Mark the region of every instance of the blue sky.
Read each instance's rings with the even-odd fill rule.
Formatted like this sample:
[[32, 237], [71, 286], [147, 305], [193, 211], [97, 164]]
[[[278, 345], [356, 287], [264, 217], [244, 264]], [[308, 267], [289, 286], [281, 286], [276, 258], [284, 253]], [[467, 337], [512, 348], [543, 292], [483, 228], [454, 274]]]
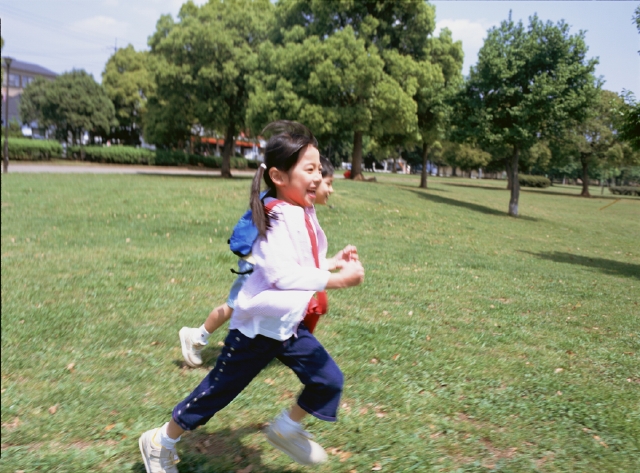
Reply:
[[[116, 45], [121, 46], [131, 43], [138, 50], [146, 48], [147, 37], [152, 33], [161, 14], [176, 15], [183, 0], [34, 0], [19, 2], [15, 0], [0, 0], [0, 15], [5, 46], [2, 54], [24, 61], [38, 64], [59, 73], [75, 68], [88, 70], [99, 81], [106, 62]], [[630, 19], [640, 1], [431, 1], [436, 7], [437, 28], [447, 27], [452, 30], [454, 39], [462, 40], [465, 53], [464, 74], [477, 60], [477, 53], [489, 28], [507, 18], [510, 9], [514, 20], [521, 19], [526, 23], [528, 17], [536, 12], [541, 19], [556, 21], [563, 19], [571, 26], [571, 31], [585, 30], [590, 57], [599, 56], [600, 62], [596, 72], [606, 80], [605, 88], [618, 92], [624, 89], [631, 90], [640, 95], [640, 35]], [[202, 4], [205, 0], [197, 0], [196, 4]]]

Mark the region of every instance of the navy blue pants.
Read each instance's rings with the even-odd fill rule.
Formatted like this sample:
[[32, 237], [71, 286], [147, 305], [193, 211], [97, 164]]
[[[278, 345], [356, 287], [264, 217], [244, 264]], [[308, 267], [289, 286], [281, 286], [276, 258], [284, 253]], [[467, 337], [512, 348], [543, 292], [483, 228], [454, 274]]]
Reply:
[[225, 407], [275, 358], [291, 368], [305, 386], [296, 403], [305, 411], [322, 420], [335, 421], [343, 385], [343, 375], [337, 365], [317, 339], [310, 333], [304, 324], [300, 324], [296, 337], [292, 337], [284, 342], [259, 335], [252, 339], [247, 337], [237, 330], [230, 330], [221, 353], [214, 368], [203, 380], [195, 390], [174, 408], [172, 417], [179, 426], [188, 431], [206, 423], [216, 413]]

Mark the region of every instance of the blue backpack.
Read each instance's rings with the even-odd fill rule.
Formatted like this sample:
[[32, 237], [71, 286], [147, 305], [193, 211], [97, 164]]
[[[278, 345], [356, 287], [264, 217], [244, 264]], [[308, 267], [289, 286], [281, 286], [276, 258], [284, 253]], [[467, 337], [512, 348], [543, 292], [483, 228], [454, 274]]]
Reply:
[[[233, 253], [240, 257], [244, 257], [251, 253], [253, 244], [258, 236], [258, 231], [252, 220], [252, 212], [249, 208], [234, 227], [232, 234], [228, 242]], [[263, 191], [260, 195], [261, 200], [265, 197], [268, 191]]]
[[251, 253], [253, 244], [258, 236], [258, 230], [255, 226], [252, 220], [252, 212], [249, 208], [234, 227], [232, 234], [228, 242], [233, 253], [240, 257], [244, 257]]

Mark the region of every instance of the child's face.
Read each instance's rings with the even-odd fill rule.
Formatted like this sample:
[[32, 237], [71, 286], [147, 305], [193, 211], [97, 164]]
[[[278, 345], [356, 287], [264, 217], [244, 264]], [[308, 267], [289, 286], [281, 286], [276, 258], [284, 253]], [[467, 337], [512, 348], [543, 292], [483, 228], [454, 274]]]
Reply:
[[275, 174], [271, 176], [276, 188], [278, 198], [286, 201], [292, 204], [304, 207], [310, 207], [315, 203], [317, 195], [317, 190], [322, 180], [319, 153], [315, 147], [309, 145], [300, 152], [300, 156], [296, 164], [287, 172], [282, 172], [272, 167], [270, 173], [275, 170]]
[[333, 192], [332, 184], [333, 182], [333, 175], [331, 175], [323, 178], [321, 182], [316, 191], [316, 199], [315, 203], [321, 205], [326, 205], [329, 197]]

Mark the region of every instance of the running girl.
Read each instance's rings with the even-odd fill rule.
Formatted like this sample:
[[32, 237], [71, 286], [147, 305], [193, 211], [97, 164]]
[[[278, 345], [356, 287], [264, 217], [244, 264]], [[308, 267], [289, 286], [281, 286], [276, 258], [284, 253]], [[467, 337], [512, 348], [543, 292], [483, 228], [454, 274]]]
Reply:
[[[364, 280], [364, 271], [354, 247], [343, 250], [341, 259], [333, 262], [339, 273], [330, 273], [326, 258], [327, 240], [317, 220], [313, 206], [321, 179], [320, 163], [316, 140], [307, 128], [294, 122], [274, 122], [265, 131], [277, 133], [267, 143], [265, 163], [256, 174], [252, 186], [251, 205], [254, 221], [260, 236], [252, 247], [256, 265], [253, 272], [240, 291], [224, 346], [215, 366], [195, 390], [174, 408], [171, 420], [162, 427], [145, 432], [138, 441], [147, 473], [177, 473], [176, 464], [179, 460], [175, 447], [182, 433], [201, 426], [232, 401], [273, 358], [277, 358], [292, 369], [305, 386], [292, 409], [283, 412], [269, 427], [266, 433], [268, 441], [301, 464], [312, 465], [326, 461], [326, 453], [299, 424], [308, 413], [322, 420], [335, 421], [344, 378], [335, 362], [303, 323], [311, 297], [318, 291], [356, 286]], [[267, 197], [260, 200], [260, 181], [263, 177], [269, 189]]]

